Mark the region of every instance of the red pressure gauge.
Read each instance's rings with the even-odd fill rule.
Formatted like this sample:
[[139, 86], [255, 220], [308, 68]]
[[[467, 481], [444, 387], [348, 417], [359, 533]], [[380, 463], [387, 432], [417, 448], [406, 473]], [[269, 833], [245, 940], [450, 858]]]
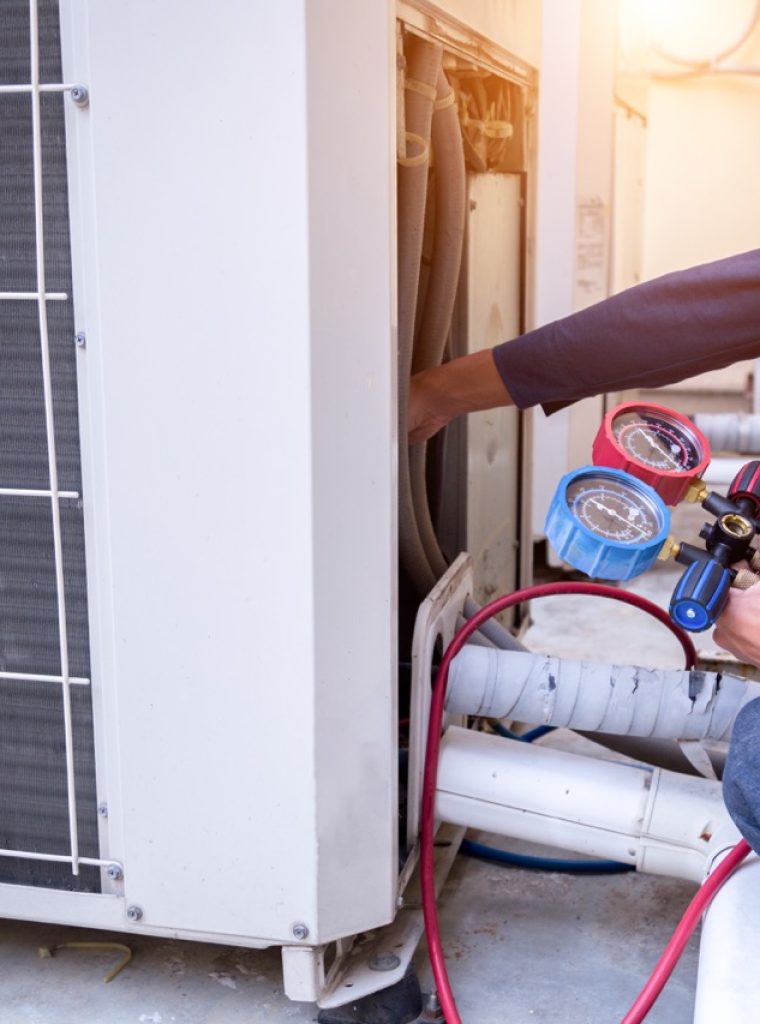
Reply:
[[711, 455], [708, 441], [688, 418], [668, 408], [648, 403], [632, 402], [617, 406], [606, 415], [593, 444], [593, 464], [625, 470], [650, 485], [668, 505], [674, 506], [684, 498], [691, 485], [699, 481], [710, 461]]

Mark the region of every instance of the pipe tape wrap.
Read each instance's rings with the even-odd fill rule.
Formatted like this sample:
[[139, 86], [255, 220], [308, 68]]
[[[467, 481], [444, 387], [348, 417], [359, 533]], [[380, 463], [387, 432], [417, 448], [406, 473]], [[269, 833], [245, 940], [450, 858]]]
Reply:
[[398, 154], [397, 159], [400, 165], [406, 167], [415, 167], [420, 166], [428, 162], [430, 151], [430, 147], [428, 141], [422, 136], [416, 133], [409, 131], [404, 131], [404, 138], [408, 150], [409, 144], [420, 146], [421, 151], [412, 157], [405, 154]]
[[493, 120], [484, 121], [480, 119], [470, 118], [465, 119], [465, 128], [472, 128], [487, 138], [496, 139], [507, 139], [512, 137], [514, 129], [512, 123], [507, 121]]
[[513, 126], [510, 122], [504, 121], [492, 120], [486, 122], [482, 130], [484, 135], [489, 138], [498, 139], [508, 139], [512, 137], [513, 133]]
[[456, 97], [454, 91], [450, 90], [448, 94], [440, 100], [435, 100], [434, 111], [439, 112], [451, 106], [455, 105], [456, 101]]
[[517, 720], [524, 723], [566, 727], [584, 731], [668, 739], [729, 739], [737, 713], [746, 703], [760, 695], [760, 683], [724, 673], [714, 673], [691, 670], [656, 670], [633, 666], [616, 666], [468, 645], [461, 650], [451, 664], [446, 702], [447, 712]]
[[405, 89], [418, 94], [430, 100], [435, 101], [437, 93], [435, 87], [411, 78], [406, 78], [404, 85]]

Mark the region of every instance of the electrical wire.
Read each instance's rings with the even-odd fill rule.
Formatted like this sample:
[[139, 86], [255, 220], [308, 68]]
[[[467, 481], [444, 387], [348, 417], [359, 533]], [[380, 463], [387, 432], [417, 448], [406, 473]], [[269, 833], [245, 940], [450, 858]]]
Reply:
[[641, 1024], [661, 992], [674, 969], [689, 939], [696, 928], [702, 915], [719, 889], [746, 856], [751, 852], [751, 847], [743, 838], [728, 854], [703, 883], [682, 917], [649, 979], [620, 1024]]
[[435, 828], [435, 799], [445, 696], [450, 664], [469, 638], [485, 620], [502, 611], [527, 601], [553, 595], [581, 594], [604, 597], [640, 608], [659, 620], [677, 637], [684, 651], [687, 669], [696, 665], [696, 652], [690, 637], [671, 620], [666, 612], [646, 599], [632, 593], [601, 584], [577, 582], [561, 582], [537, 585], [519, 590], [496, 599], [483, 607], [458, 631], [444, 653], [434, 684], [430, 707], [423, 782], [420, 846], [420, 874], [424, 921], [433, 975], [447, 1024], [462, 1024], [447, 973], [436, 906], [434, 850]]
[[536, 870], [578, 874], [611, 874], [635, 871], [635, 865], [609, 860], [577, 860], [526, 855], [495, 848], [466, 839], [461, 842], [460, 850], [463, 854], [479, 859], [493, 861], [502, 864]]
[[531, 743], [556, 730], [555, 726], [539, 726], [522, 734], [516, 733], [504, 726], [497, 720], [493, 719], [488, 722], [493, 731], [504, 738], [516, 740], [527, 743]]

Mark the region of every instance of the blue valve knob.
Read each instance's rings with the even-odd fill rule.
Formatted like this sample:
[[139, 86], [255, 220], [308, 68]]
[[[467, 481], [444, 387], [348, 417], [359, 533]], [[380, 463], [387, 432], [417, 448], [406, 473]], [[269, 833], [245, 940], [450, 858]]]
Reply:
[[701, 632], [711, 627], [722, 613], [727, 603], [731, 584], [736, 574], [735, 570], [725, 566], [705, 552], [687, 545], [682, 545], [681, 551], [677, 557], [678, 561], [690, 563], [680, 579], [672, 595], [669, 610], [671, 616], [678, 625], [691, 632]]

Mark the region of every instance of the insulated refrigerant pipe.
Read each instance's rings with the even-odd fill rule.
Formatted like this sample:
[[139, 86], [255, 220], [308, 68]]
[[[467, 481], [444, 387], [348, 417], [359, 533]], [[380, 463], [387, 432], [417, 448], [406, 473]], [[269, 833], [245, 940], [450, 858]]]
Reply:
[[405, 115], [406, 137], [413, 140], [421, 150], [413, 156], [400, 155], [398, 161], [397, 217], [398, 221], [398, 328], [399, 508], [399, 545], [402, 563], [416, 589], [423, 595], [432, 589], [439, 574], [431, 566], [421, 539], [413, 504], [407, 438], [407, 412], [425, 216], [432, 119], [442, 55], [442, 46], [408, 35], [405, 48]]
[[[434, 170], [435, 213], [433, 247], [427, 291], [412, 358], [412, 373], [438, 365], [442, 362], [451, 324], [452, 314], [458, 286], [465, 226], [466, 183], [465, 164], [462, 137], [454, 94], [442, 68], [438, 75], [431, 135]], [[414, 512], [421, 540], [429, 563], [436, 576], [442, 576], [449, 566], [440, 548], [431, 516], [427, 488], [427, 443], [419, 443], [409, 449], [409, 468]]]
[[465, 228], [466, 178], [464, 152], [455, 96], [444, 71], [439, 70], [431, 132], [434, 165], [435, 225], [428, 287], [412, 360], [413, 373], [441, 364], [449, 333], [459, 278]]
[[435, 804], [436, 819], [454, 824], [634, 865], [638, 871], [702, 882], [711, 859], [741, 839], [724, 806], [720, 783], [650, 767], [584, 756], [451, 726], [442, 739]]
[[694, 424], [708, 439], [713, 451], [760, 455], [760, 415], [739, 413], [726, 413], [724, 414], [698, 414], [693, 417]]
[[[398, 302], [399, 546], [402, 564], [418, 594], [427, 594], [448, 567], [431, 526], [426, 494], [420, 503], [419, 455], [413, 456], [418, 502], [424, 512], [418, 523], [410, 465], [410, 450], [406, 443], [409, 382], [412, 366], [415, 320], [418, 297], [431, 140], [432, 136], [440, 150], [440, 196], [437, 192], [446, 239], [457, 251], [446, 254], [439, 248], [438, 265], [429, 289], [445, 305], [444, 311], [431, 309], [423, 315], [422, 332], [425, 360], [434, 357], [440, 361], [448, 332], [460, 263], [464, 220], [464, 196], [465, 174], [463, 153], [460, 162], [461, 136], [451, 90], [441, 68], [442, 46], [409, 35], [405, 51], [405, 135], [420, 151], [398, 156]], [[517, 640], [496, 621], [484, 622], [482, 632], [493, 644], [508, 649], [523, 649]], [[468, 599], [463, 612], [469, 617], [479, 611], [475, 601]], [[457, 227], [461, 207], [461, 227]]]
[[446, 708], [450, 713], [513, 719], [520, 722], [570, 728], [580, 731], [643, 737], [688, 740], [728, 740], [738, 711], [749, 701], [760, 696], [760, 683], [728, 674], [702, 672], [695, 670], [653, 670], [632, 666], [620, 666], [557, 658], [549, 655], [495, 649], [468, 645], [453, 660], [449, 673]]
[[[750, 851], [731, 821], [723, 803], [720, 784], [659, 769], [605, 761], [450, 726], [442, 740], [435, 808], [439, 820], [628, 863], [642, 872], [704, 883], [728, 855], [737, 862]], [[694, 1024], [753, 1020], [760, 1000], [760, 978], [753, 968], [758, 953], [757, 922], [760, 917], [760, 861], [753, 855], [713, 896], [702, 925]], [[700, 901], [697, 897], [674, 934], [669, 949], [623, 1022], [642, 1021], [673, 969], [699, 917]]]

